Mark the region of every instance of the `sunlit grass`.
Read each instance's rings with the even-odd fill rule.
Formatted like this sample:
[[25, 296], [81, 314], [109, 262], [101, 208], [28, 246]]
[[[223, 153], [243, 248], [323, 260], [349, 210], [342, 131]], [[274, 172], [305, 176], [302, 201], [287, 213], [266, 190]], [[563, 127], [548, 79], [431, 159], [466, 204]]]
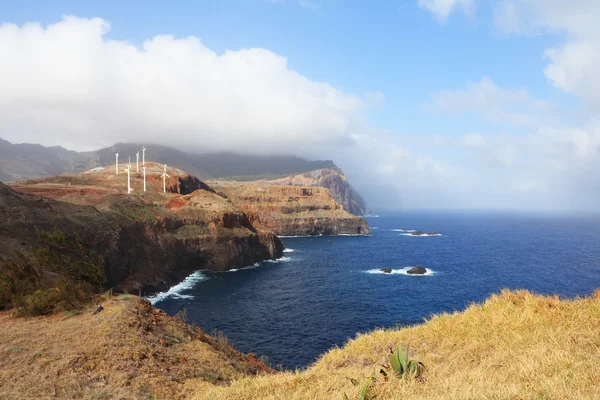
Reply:
[[[289, 372], [268, 376], [246, 378], [236, 381], [229, 387], [213, 387], [209, 390], [196, 393], [196, 399], [343, 399], [345, 394], [351, 399], [359, 399], [360, 386], [354, 386], [348, 378], [358, 379], [362, 382], [374, 373], [380, 377], [370, 385], [367, 398], [378, 399], [600, 399], [600, 293], [585, 299], [561, 300], [557, 297], [546, 297], [532, 294], [526, 291], [504, 291], [499, 295], [494, 295], [483, 304], [470, 306], [465, 312], [435, 316], [423, 325], [397, 330], [379, 330], [359, 336], [340, 349], [331, 350], [304, 372]], [[378, 373], [382, 364], [386, 364], [391, 347], [411, 341], [411, 357], [425, 363], [424, 380], [385, 378]]]

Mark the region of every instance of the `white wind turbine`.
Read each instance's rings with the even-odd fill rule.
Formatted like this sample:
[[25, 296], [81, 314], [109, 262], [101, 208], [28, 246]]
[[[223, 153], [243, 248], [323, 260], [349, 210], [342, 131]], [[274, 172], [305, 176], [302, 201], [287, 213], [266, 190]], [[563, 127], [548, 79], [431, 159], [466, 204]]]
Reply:
[[139, 173], [139, 152], [140, 151], [136, 152], [136, 173]]
[[161, 176], [163, 179], [163, 193], [166, 193], [166, 178], [169, 177], [170, 177], [167, 173], [166, 168], [167, 170], [167, 166], [168, 165], [164, 164], [164, 171], [162, 175]]
[[116, 175], [118, 175], [118, 157], [119, 153], [115, 153], [116, 157]]
[[127, 172], [127, 182], [128, 186], [127, 193], [130, 194], [135, 189], [131, 188], [130, 177], [130, 175], [131, 165], [127, 165], [127, 168], [125, 169]]
[[146, 149], [143, 145], [142, 147], [142, 165], [145, 166], [145, 153]]
[[143, 171], [143, 191], [146, 192], [146, 167], [145, 165], [142, 167]]

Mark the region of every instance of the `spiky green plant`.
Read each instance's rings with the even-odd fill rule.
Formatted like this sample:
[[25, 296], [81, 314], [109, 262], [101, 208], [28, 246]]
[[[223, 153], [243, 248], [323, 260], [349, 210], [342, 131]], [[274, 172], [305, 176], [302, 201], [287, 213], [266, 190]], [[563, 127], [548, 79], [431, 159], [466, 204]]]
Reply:
[[396, 353], [392, 352], [390, 355], [390, 363], [391, 367], [395, 374], [398, 378], [415, 377], [413, 378], [419, 377], [422, 373], [424, 369], [423, 363], [413, 360], [409, 360], [409, 353], [410, 343], [408, 343], [404, 352], [401, 344], [398, 344]]

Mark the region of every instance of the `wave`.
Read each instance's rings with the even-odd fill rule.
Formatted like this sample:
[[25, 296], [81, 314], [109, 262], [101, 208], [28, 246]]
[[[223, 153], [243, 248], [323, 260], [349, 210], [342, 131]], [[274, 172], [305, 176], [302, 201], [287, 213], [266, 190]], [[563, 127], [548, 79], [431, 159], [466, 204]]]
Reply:
[[434, 237], [441, 236], [443, 235], [438, 233], [434, 234], [429, 234], [415, 235], [411, 233], [404, 233], [400, 235], [402, 236], [419, 237]]
[[374, 230], [380, 229], [378, 227], [374, 226], [373, 227], [369, 227], [369, 229]]
[[246, 270], [256, 268], [260, 266], [260, 264], [258, 261], [257, 263], [239, 268], [235, 268], [224, 271], [221, 272], [227, 273], [232, 272], [236, 272], [242, 270]]
[[293, 252], [296, 250], [292, 249], [288, 248], [289, 249], [284, 249], [283, 252], [286, 253]]
[[378, 218], [381, 216], [377, 215], [373, 215], [367, 214], [368, 215], [363, 215], [363, 217], [368, 218]]
[[153, 305], [167, 298], [189, 299], [193, 299], [193, 296], [189, 295], [182, 294], [181, 292], [191, 289], [198, 283], [204, 281], [208, 279], [202, 272], [196, 271], [187, 277], [180, 283], [172, 287], [166, 292], [160, 292], [152, 296], [146, 297], [147, 300]]
[[432, 269], [426, 268], [427, 270], [428, 271], [424, 274], [408, 274], [407, 271], [413, 267], [404, 267], [406, 268], [398, 269], [392, 269], [391, 273], [386, 273], [382, 272], [379, 268], [377, 269], [373, 269], [365, 271], [366, 273], [370, 274], [393, 275], [404, 275], [413, 277], [428, 276], [432, 276], [436, 274], [436, 271], [430, 270]]
[[291, 257], [285, 257], [285, 256], [275, 260], [266, 260], [263, 262], [268, 263], [278, 263], [289, 262], [292, 260]]
[[392, 229], [392, 231], [397, 232], [404, 232], [409, 233], [416, 232], [416, 230], [410, 229]]
[[283, 235], [279, 235], [279, 238], [309, 238], [323, 236], [321, 235], [293, 235], [287, 236]]

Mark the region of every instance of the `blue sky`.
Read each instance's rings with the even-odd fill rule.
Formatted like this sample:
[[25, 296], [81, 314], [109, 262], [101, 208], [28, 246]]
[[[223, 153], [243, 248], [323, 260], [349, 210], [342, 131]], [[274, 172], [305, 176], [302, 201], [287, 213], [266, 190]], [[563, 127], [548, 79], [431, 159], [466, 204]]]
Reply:
[[[385, 208], [399, 203], [407, 207], [443, 207], [577, 209], [595, 209], [587, 188], [599, 186], [589, 173], [597, 163], [596, 98], [585, 80], [592, 78], [598, 61], [574, 51], [593, 40], [598, 32], [589, 16], [598, 16], [598, 7], [593, 0], [578, 0], [569, 8], [557, 0], [542, 3], [531, 0], [421, 0], [391, 1], [294, 0], [146, 1], [47, 1], [24, 1], [0, 5], [0, 23], [16, 24], [20, 29], [28, 22], [39, 22], [43, 29], [69, 15], [83, 19], [100, 18], [111, 25], [102, 38], [104, 47], [111, 41], [132, 43], [143, 54], [143, 43], [159, 35], [172, 35], [176, 38], [196, 37], [204, 47], [222, 57], [227, 50], [239, 55], [241, 49], [264, 49], [287, 60], [283, 79], [294, 82], [286, 99], [297, 98], [303, 79], [335, 89], [334, 98], [344, 105], [333, 105], [326, 95], [310, 102], [324, 101], [332, 113], [314, 118], [307, 112], [310, 129], [323, 130], [319, 137], [326, 137], [319, 149], [297, 150], [300, 155], [335, 159], [365, 191], [386, 193], [393, 200], [386, 202], [374, 197], [371, 202]], [[380, 163], [357, 168], [351, 161], [367, 147], [370, 157], [381, 158]], [[5, 119], [14, 136], [25, 137], [18, 129], [36, 131], [11, 117]], [[269, 82], [252, 88], [264, 93], [288, 86]], [[385, 180], [401, 180], [390, 196]], [[566, 197], [552, 189], [558, 185], [576, 194]], [[574, 159], [556, 152], [571, 146]], [[74, 141], [71, 147], [79, 148], [90, 142]], [[88, 130], [90, 125], [79, 116], [75, 119]], [[571, 189], [575, 176], [582, 189]], [[276, 122], [280, 130], [287, 130], [284, 122]], [[179, 119], [164, 126], [181, 126]], [[277, 62], [270, 58], [260, 69]], [[558, 50], [555, 58], [548, 55], [551, 49]], [[206, 128], [205, 120], [193, 126]], [[402, 192], [408, 186], [414, 197]], [[312, 85], [309, 94], [321, 91]], [[192, 62], [189, 74], [197, 73]], [[338, 143], [355, 143], [341, 148]], [[445, 201], [431, 201], [433, 195]], [[190, 98], [195, 105], [202, 101]], [[580, 169], [570, 170], [575, 163]]]
[[21, 1], [2, 11], [2, 21], [20, 24], [32, 21], [48, 24], [56, 22], [64, 15], [83, 17], [100, 17], [110, 22], [112, 27], [107, 37], [139, 44], [157, 34], [170, 34], [177, 37], [196, 36], [217, 53], [244, 48], [263, 47], [288, 58], [289, 67], [312, 80], [329, 83], [335, 87], [351, 93], [381, 92], [385, 97], [383, 104], [369, 113], [369, 122], [376, 128], [416, 132], [462, 134], [465, 129], [479, 130], [487, 125], [475, 118], [450, 119], [439, 117], [433, 118], [422, 107], [432, 93], [444, 88], [458, 88], [468, 81], [490, 76], [498, 85], [506, 87], [527, 87], [534, 96], [550, 98], [557, 102], [567, 102], [564, 94], [550, 85], [542, 73], [545, 63], [541, 56], [545, 47], [549, 47], [554, 39], [543, 36], [514, 39], [495, 31], [485, 16], [490, 10], [480, 10], [485, 15], [470, 18], [462, 14], [453, 15], [446, 24], [441, 24], [415, 2], [393, 0], [376, 2], [331, 0], [320, 1], [318, 9], [304, 8], [297, 1], [239, 0], [159, 2], [154, 1], [49, 1]]

